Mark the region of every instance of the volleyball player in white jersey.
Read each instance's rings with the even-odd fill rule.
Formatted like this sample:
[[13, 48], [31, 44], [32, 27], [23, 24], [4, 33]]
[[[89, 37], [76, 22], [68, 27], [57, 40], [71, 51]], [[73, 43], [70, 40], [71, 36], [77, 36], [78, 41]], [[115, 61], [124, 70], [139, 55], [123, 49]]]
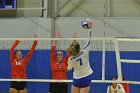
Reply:
[[[108, 93], [126, 93], [122, 85], [117, 83], [112, 83], [109, 87], [108, 85], [107, 92]], [[113, 80], [117, 80], [114, 76], [112, 79]]]
[[[89, 48], [91, 41], [91, 36], [92, 32], [91, 34], [92, 31], [87, 32], [89, 33], [89, 39], [86, 44], [82, 50], [80, 50], [80, 46], [78, 42], [76, 42], [72, 43], [72, 44], [68, 50], [68, 51], [71, 56], [68, 61], [68, 65], [67, 69], [70, 70], [73, 68], [74, 69], [73, 76], [73, 83], [71, 93], [89, 93], [91, 81], [91, 75], [93, 72], [93, 71], [90, 66], [89, 61]], [[91, 29], [93, 24], [94, 23], [90, 20], [89, 19], [88, 24], [89, 28]]]

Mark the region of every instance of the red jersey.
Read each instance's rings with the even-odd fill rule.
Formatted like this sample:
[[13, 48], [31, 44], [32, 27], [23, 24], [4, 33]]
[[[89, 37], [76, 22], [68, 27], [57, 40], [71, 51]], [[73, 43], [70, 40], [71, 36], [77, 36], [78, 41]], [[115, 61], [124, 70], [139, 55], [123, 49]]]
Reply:
[[64, 58], [60, 64], [58, 64], [55, 58], [55, 52], [56, 46], [52, 46], [50, 58], [50, 62], [52, 73], [52, 79], [57, 79], [62, 80], [63, 79], [67, 79], [67, 64], [69, 56], [68, 54], [65, 58]]
[[126, 93], [130, 93], [129, 90], [129, 84], [125, 83], [122, 83], [122, 85]]
[[31, 49], [25, 58], [24, 57], [21, 61], [17, 61], [14, 57], [14, 50], [19, 43], [21, 41], [17, 40], [16, 40], [10, 50], [10, 56], [11, 70], [11, 75], [12, 79], [16, 79], [17, 78], [22, 79], [26, 78], [26, 66], [30, 59], [34, 51], [37, 44], [37, 41], [34, 41], [34, 42]]

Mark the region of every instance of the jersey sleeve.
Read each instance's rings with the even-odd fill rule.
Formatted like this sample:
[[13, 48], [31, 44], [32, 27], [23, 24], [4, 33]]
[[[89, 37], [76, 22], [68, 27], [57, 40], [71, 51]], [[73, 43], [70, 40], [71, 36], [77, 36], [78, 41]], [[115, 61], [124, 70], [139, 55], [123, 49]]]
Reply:
[[55, 61], [55, 52], [56, 46], [52, 46], [51, 48], [50, 57], [50, 63], [52, 70], [54, 68], [53, 64]]
[[23, 60], [24, 64], [27, 64], [29, 61], [34, 52], [35, 49], [38, 42], [38, 41], [35, 40], [32, 46], [32, 47], [26, 56]]
[[72, 68], [72, 63], [70, 57], [68, 60], [68, 65], [67, 70], [71, 70]]
[[14, 50], [19, 43], [21, 41], [17, 40], [16, 40], [12, 46], [10, 50], [10, 62], [11, 64], [14, 60]]
[[65, 63], [67, 64], [68, 62], [68, 60], [70, 56], [68, 53], [64, 59], [63, 58], [64, 62]]
[[83, 51], [87, 51], [88, 53], [91, 41], [91, 39], [92, 31], [89, 31], [88, 34], [88, 38], [89, 38], [86, 43], [84, 47], [83, 46]]

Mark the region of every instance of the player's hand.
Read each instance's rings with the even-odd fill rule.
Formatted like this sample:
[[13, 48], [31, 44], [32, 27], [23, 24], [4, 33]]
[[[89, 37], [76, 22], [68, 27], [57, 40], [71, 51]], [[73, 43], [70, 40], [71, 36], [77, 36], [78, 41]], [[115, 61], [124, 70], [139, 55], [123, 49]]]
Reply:
[[55, 36], [55, 38], [60, 38], [62, 36], [58, 33], [56, 33]]
[[93, 25], [93, 21], [92, 20], [88, 20], [88, 25], [89, 29], [92, 29]]
[[[34, 37], [35, 38], [37, 38], [37, 34], [35, 32]], [[37, 41], [36, 39], [35, 41]]]
[[35, 32], [34, 37], [35, 38], [37, 38], [37, 34]]
[[[72, 38], [77, 38], [78, 37], [78, 33], [76, 32], [74, 32]], [[73, 40], [73, 43], [77, 41], [75, 40]]]
[[[56, 33], [55, 36], [55, 38], [60, 38], [62, 36], [58, 33]], [[53, 46], [56, 46], [57, 42], [57, 40], [54, 40], [53, 42]]]
[[21, 42], [21, 40], [17, 40], [15, 41]]
[[72, 38], [77, 38], [78, 37], [78, 33], [76, 32], [74, 32]]

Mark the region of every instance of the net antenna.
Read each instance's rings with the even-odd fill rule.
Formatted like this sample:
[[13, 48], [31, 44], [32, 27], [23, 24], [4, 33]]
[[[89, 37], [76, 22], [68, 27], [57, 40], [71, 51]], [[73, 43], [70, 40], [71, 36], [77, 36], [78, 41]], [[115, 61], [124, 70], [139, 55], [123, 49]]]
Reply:
[[[106, 40], [104, 40], [106, 39], [102, 40], [103, 45], [102, 46], [102, 52], [103, 50], [102, 55], [102, 80], [105, 80], [105, 55], [106, 45], [105, 44]], [[105, 22], [106, 12], [106, 5], [104, 1], [104, 17], [103, 21], [104, 27], [104, 39], [106, 36], [105, 28], [106, 26]]]

